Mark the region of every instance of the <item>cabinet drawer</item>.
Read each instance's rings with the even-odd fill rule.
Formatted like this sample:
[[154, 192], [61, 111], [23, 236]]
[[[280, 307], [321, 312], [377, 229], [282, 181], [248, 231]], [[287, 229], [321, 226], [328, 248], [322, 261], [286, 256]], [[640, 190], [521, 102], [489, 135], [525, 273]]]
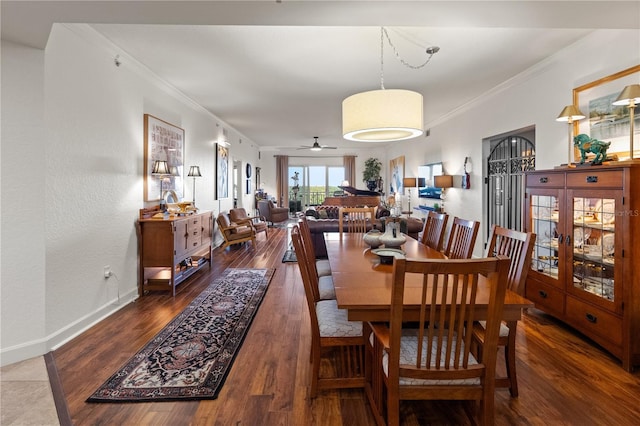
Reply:
[[527, 279], [526, 284], [525, 297], [535, 303], [536, 307], [552, 314], [563, 315], [564, 311], [565, 296], [563, 292], [551, 286], [536, 280], [531, 279]]
[[526, 187], [564, 187], [565, 181], [565, 175], [562, 173], [537, 173], [533, 174], [526, 174]]
[[610, 170], [612, 171], [582, 172], [578, 172], [567, 174], [567, 187], [586, 188], [620, 188], [623, 184], [623, 171], [619, 170]]
[[577, 328], [590, 333], [592, 332], [617, 345], [622, 345], [622, 320], [614, 315], [599, 308], [593, 306], [571, 297], [567, 297], [566, 315], [569, 322]]

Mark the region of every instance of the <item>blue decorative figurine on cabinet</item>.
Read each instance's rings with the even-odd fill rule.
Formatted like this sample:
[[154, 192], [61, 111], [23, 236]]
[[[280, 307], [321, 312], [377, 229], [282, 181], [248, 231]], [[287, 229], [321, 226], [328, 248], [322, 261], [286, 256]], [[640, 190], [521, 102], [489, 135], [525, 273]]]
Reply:
[[580, 164], [585, 162], [587, 153], [591, 153], [595, 154], [595, 158], [591, 162], [592, 165], [600, 165], [605, 158], [606, 160], [606, 152], [612, 142], [605, 142], [592, 138], [585, 134], [580, 134], [574, 137], [574, 146], [579, 149], [581, 157]]

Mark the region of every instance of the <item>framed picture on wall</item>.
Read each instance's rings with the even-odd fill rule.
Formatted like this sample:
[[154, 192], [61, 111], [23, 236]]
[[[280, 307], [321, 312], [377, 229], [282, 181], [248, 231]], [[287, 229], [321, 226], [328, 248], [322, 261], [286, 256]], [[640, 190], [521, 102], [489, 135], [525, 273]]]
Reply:
[[229, 198], [229, 148], [226, 146], [219, 143], [216, 146], [216, 199]]
[[[185, 130], [149, 114], [144, 114], [144, 201], [159, 201], [167, 191], [174, 191], [181, 200], [184, 194], [183, 183]], [[152, 172], [155, 161], [166, 161], [171, 171], [171, 175], [161, 176], [153, 175]]]
[[404, 170], [405, 158], [404, 156], [400, 156], [390, 160], [390, 194], [397, 193], [402, 193], [403, 189]]
[[[620, 159], [629, 159], [630, 143], [630, 115], [628, 106], [617, 106], [611, 105], [627, 85], [640, 83], [640, 64], [580, 86], [573, 90], [573, 102], [587, 118], [574, 122], [574, 136], [583, 133], [588, 135], [592, 138], [612, 143], [606, 154], [617, 154]], [[640, 133], [640, 116], [637, 109], [634, 119], [635, 127], [634, 132], [636, 136]], [[634, 146], [635, 158], [640, 155], [640, 146]], [[578, 159], [578, 151], [574, 150], [575, 158]]]

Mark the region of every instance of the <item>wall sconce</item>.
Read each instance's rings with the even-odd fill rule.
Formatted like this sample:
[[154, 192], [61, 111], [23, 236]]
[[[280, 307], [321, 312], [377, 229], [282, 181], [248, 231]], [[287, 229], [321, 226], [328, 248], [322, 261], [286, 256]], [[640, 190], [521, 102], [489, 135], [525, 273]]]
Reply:
[[631, 161], [634, 157], [634, 109], [640, 102], [640, 84], [634, 84], [625, 87], [616, 100], [612, 104], [616, 106], [628, 106], [630, 119], [630, 143], [629, 158]]
[[411, 188], [415, 188], [417, 185], [417, 179], [414, 177], [408, 177], [410, 178], [405, 177], [404, 179], [403, 177], [403, 188], [407, 188], [408, 194], [408, 211], [411, 212]]
[[442, 206], [444, 212], [444, 201], [446, 197], [446, 189], [453, 187], [453, 175], [441, 175], [434, 177], [434, 186], [442, 190], [441, 194]]
[[171, 175], [171, 171], [166, 160], [156, 160], [154, 162], [151, 174], [158, 177], [160, 180], [160, 209], [165, 212], [166, 208], [163, 196], [163, 182], [164, 178]]
[[585, 115], [574, 105], [565, 106], [559, 115], [556, 119], [556, 121], [568, 123], [568, 145], [569, 153], [567, 167], [576, 167], [572, 164], [572, 160], [575, 151], [574, 148], [572, 133], [574, 121], [584, 119]]
[[195, 209], [195, 181], [197, 177], [202, 177], [201, 173], [200, 172], [199, 166], [190, 166], [190, 171], [189, 169], [188, 177], [192, 177], [193, 179], [193, 206]]

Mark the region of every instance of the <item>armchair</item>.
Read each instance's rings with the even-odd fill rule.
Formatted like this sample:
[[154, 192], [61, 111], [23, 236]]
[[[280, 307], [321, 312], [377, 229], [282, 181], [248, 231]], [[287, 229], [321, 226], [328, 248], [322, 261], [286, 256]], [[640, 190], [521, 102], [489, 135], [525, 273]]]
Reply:
[[240, 225], [245, 225], [252, 226], [254, 229], [256, 234], [260, 232], [265, 232], [265, 234], [268, 238], [268, 224], [264, 216], [248, 216], [246, 210], [242, 208], [229, 209], [229, 218], [231, 222]]
[[219, 229], [224, 239], [224, 243], [221, 249], [226, 249], [229, 245], [250, 241], [255, 245], [255, 229], [251, 226], [234, 224], [230, 222], [228, 215], [225, 213], [220, 213], [217, 217], [216, 221]]
[[258, 201], [258, 206], [259, 214], [264, 217], [267, 222], [271, 222], [271, 224], [288, 220], [289, 216], [289, 209], [285, 207], [279, 207], [275, 206], [273, 202], [269, 200], [263, 199]]

